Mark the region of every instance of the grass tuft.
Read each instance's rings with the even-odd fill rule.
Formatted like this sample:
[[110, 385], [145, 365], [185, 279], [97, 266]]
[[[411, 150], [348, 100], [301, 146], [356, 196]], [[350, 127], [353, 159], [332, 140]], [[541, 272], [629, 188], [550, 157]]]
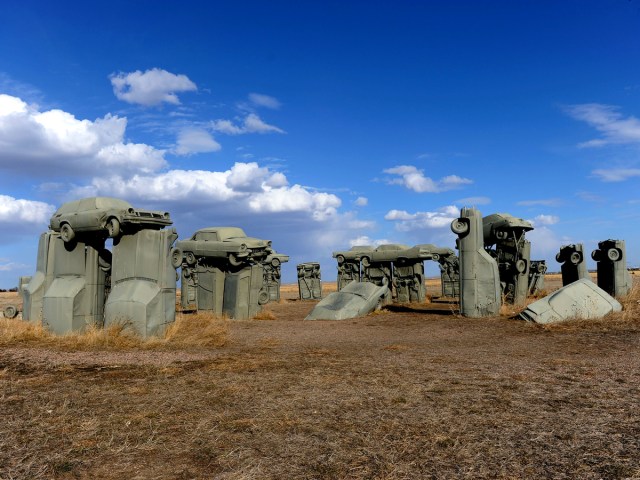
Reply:
[[227, 342], [229, 330], [228, 319], [225, 317], [220, 317], [210, 313], [199, 312], [191, 315], [178, 314], [175, 322], [168, 327], [165, 333], [164, 339], [164, 343], [175, 346], [184, 347], [188, 346], [209, 347], [223, 347]]
[[270, 310], [266, 309], [264, 309], [259, 312], [252, 318], [255, 320], [276, 320], [277, 318], [275, 314]]

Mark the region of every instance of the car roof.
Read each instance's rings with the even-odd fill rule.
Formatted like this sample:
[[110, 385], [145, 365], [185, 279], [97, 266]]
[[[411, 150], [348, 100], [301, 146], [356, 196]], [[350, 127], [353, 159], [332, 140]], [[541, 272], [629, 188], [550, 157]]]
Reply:
[[73, 212], [94, 209], [127, 209], [133, 207], [129, 203], [123, 200], [111, 197], [88, 197], [82, 199], [71, 201], [64, 204], [55, 212], [58, 214], [71, 213]]
[[194, 237], [199, 233], [217, 233], [220, 239], [239, 237], [246, 237], [246, 235], [242, 228], [238, 227], [208, 227], [206, 228], [200, 229], [195, 232]]

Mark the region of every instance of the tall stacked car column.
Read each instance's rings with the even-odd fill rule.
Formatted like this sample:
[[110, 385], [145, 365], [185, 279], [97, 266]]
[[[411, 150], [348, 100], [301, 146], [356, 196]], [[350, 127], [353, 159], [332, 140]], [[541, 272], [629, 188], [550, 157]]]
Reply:
[[459, 260], [460, 264], [460, 309], [462, 315], [470, 317], [481, 317], [498, 315], [501, 305], [501, 290], [499, 273], [497, 263], [484, 248], [483, 226], [481, 213], [474, 208], [462, 208], [460, 218], [452, 222], [451, 227], [452, 231], [458, 235]]

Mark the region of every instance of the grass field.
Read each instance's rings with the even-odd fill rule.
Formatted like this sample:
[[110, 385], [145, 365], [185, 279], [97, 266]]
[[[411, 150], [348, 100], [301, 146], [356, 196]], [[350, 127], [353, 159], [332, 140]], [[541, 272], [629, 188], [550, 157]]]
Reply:
[[[233, 321], [183, 315], [166, 338], [143, 342], [116, 330], [57, 338], [15, 320], [0, 320], [0, 479], [90, 479], [371, 479], [524, 478], [609, 479], [640, 478], [640, 293], [625, 299], [625, 311], [600, 321], [578, 321], [544, 328], [505, 316], [478, 320], [458, 317], [453, 304], [441, 303], [395, 307], [361, 318], [342, 322], [302, 321], [314, 303], [295, 300], [295, 288], [286, 286], [280, 303], [269, 305], [263, 320]], [[3, 302], [16, 300], [4, 293]]]

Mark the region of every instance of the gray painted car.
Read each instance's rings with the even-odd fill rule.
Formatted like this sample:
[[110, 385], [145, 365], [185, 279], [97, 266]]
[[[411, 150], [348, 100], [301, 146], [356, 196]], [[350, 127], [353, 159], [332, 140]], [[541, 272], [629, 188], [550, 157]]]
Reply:
[[177, 242], [175, 247], [172, 251], [172, 260], [174, 267], [178, 268], [182, 263], [183, 257], [188, 265], [194, 265], [198, 258], [206, 257], [227, 259], [231, 265], [238, 266], [252, 259], [259, 262], [272, 253], [271, 241], [248, 237], [241, 227], [210, 227], [196, 231], [191, 239]]
[[381, 304], [389, 289], [387, 284], [379, 286], [369, 282], [360, 283], [358, 282], [351, 282], [339, 291], [330, 294], [318, 303], [304, 320], [340, 320], [363, 316], [373, 311]]
[[520, 315], [522, 319], [542, 324], [555, 323], [573, 319], [592, 319], [601, 318], [611, 312], [621, 311], [622, 307], [620, 303], [606, 292], [588, 279], [582, 278], [559, 289], [547, 296], [529, 305]]
[[50, 229], [60, 233], [62, 239], [66, 242], [72, 241], [77, 233], [94, 232], [104, 233], [111, 238], [118, 237], [122, 232], [135, 231], [144, 228], [159, 229], [172, 224], [170, 214], [166, 212], [137, 209], [124, 200], [108, 197], [91, 197], [65, 203], [53, 215], [50, 220]]

